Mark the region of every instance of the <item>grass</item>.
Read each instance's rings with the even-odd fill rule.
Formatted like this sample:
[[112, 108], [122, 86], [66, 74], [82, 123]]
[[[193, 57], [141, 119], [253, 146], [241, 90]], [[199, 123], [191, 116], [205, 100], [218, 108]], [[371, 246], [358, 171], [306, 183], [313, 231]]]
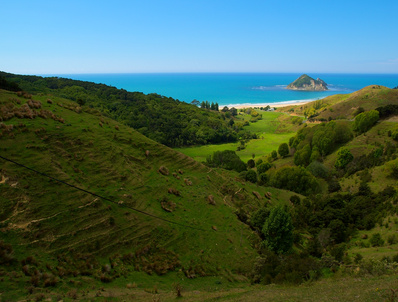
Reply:
[[[351, 277], [333, 277], [319, 281], [306, 283], [300, 286], [278, 285], [273, 284], [249, 286], [248, 284], [232, 283], [220, 278], [201, 278], [200, 283], [196, 280], [180, 280], [182, 297], [177, 300], [186, 301], [280, 301], [322, 301], [326, 302], [333, 301], [386, 301], [393, 296], [392, 290], [396, 290], [398, 286], [395, 276], [387, 276], [375, 277], [369, 276], [365, 278]], [[160, 280], [144, 287], [126, 286], [133, 283], [127, 280], [117, 285], [106, 285], [92, 284], [88, 286], [82, 282], [74, 290], [78, 300], [100, 300], [115, 301], [128, 300], [132, 298], [136, 301], [176, 301], [177, 296], [172, 284], [165, 284]], [[57, 294], [43, 291], [45, 298], [54, 297], [62, 298], [67, 301], [73, 301], [70, 297], [72, 290], [65, 289]], [[3, 294], [3, 300], [10, 300], [18, 298], [11, 291]], [[30, 299], [37, 297], [40, 292], [36, 289], [33, 294], [24, 297]]]
[[[140, 301], [156, 300], [169, 301], [176, 299], [176, 285], [182, 285], [182, 301], [384, 301], [396, 286], [396, 278], [389, 276], [343, 276], [338, 273], [333, 276], [299, 286], [277, 285], [263, 285], [249, 286], [248, 273], [257, 254], [253, 247], [258, 239], [248, 226], [238, 220], [234, 212], [240, 208], [249, 213], [268, 202], [263, 195], [271, 191], [271, 204], [287, 203], [293, 192], [236, 181], [236, 172], [208, 168], [189, 157], [202, 161], [215, 150], [236, 149], [238, 144], [214, 145], [173, 150], [152, 141], [133, 130], [104, 117], [98, 111], [85, 107], [78, 109], [76, 103], [63, 99], [45, 95], [34, 95], [34, 99], [42, 103], [42, 109], [63, 118], [65, 122], [52, 118], [25, 118], [15, 117], [5, 120], [4, 125], [15, 127], [11, 132], [0, 129], [0, 154], [55, 177], [112, 199], [115, 203], [103, 200], [45, 178], [7, 162], [1, 161], [0, 180], [0, 221], [1, 239], [13, 246], [16, 262], [0, 267], [0, 292], [2, 300], [11, 300], [49, 298], [91, 300], [96, 298], [106, 300], [134, 299]], [[244, 150], [236, 152], [245, 161], [266, 155], [293, 136], [297, 126], [280, 127], [290, 118], [284, 113], [263, 113], [263, 120], [250, 124], [247, 129], [258, 134], [260, 138], [249, 142]], [[366, 135], [357, 136], [348, 146], [357, 155], [389, 140], [387, 133], [396, 123], [382, 122], [373, 127]], [[37, 258], [37, 264], [31, 266], [45, 273], [57, 274], [65, 270], [55, 286], [44, 287], [44, 281], [31, 289], [31, 277], [23, 273], [21, 261], [30, 256]], [[349, 244], [349, 256], [361, 253], [365, 258], [395, 256], [397, 244], [365, 248], [355, 242], [361, 242], [360, 237], [355, 237]], [[0, 90], [0, 107], [13, 103], [17, 109], [28, 101], [12, 93]], [[380, 232], [385, 240], [398, 231], [392, 216], [389, 227], [379, 227], [367, 233]], [[382, 184], [390, 184], [382, 166], [371, 170], [373, 181]], [[140, 214], [122, 205], [126, 205], [183, 225], [171, 224]], [[164, 211], [159, 202], [164, 198], [176, 205], [173, 212]], [[163, 275], [155, 273], [174, 261], [180, 262]], [[275, 160], [276, 167], [292, 163], [293, 157]], [[359, 184], [356, 175], [347, 180], [347, 187]], [[333, 167], [335, 152], [324, 161], [326, 165]], [[161, 166], [166, 166], [170, 172], [168, 176], [157, 172]], [[187, 271], [198, 276], [203, 272], [207, 277], [190, 279]], [[132, 263], [124, 262], [122, 257], [131, 253]], [[210, 205], [207, 200], [209, 195], [214, 195], [215, 205]], [[178, 190], [181, 196], [167, 193], [170, 188]], [[370, 184], [373, 190], [381, 190], [383, 185]], [[263, 199], [254, 198], [253, 191], [259, 192]], [[233, 197], [238, 190], [241, 197]]]
[[[42, 102], [41, 110], [49, 111], [64, 119], [64, 123], [50, 118], [20, 118], [15, 116], [5, 121], [5, 126], [24, 124], [10, 132], [0, 130], [0, 154], [27, 166], [79, 187], [112, 199], [115, 203], [103, 200], [38, 175], [8, 162], [1, 161], [0, 180], [5, 179], [0, 185], [0, 223], [3, 240], [13, 246], [16, 262], [1, 273], [8, 274], [16, 270], [19, 276], [0, 283], [0, 292], [4, 294], [12, 288], [22, 297], [26, 295], [26, 289], [17, 284], [28, 284], [31, 277], [21, 276], [20, 261], [30, 255], [40, 259], [38, 267], [42, 272], [57, 273], [46, 268], [47, 263], [50, 267], [65, 266], [66, 270], [75, 270], [78, 276], [60, 276], [59, 285], [67, 291], [71, 289], [70, 280], [80, 280], [83, 269], [72, 263], [80, 263], [79, 255], [91, 255], [99, 262], [90, 270], [93, 279], [98, 280], [101, 273], [101, 265], [109, 265], [111, 257], [116, 257], [117, 268], [111, 270], [111, 274], [125, 276], [131, 282], [137, 281], [128, 276], [133, 272], [141, 270], [140, 279], [144, 280], [147, 262], [160, 267], [166, 265], [169, 257], [176, 255], [182, 275], [191, 267], [210, 275], [219, 275], [232, 280], [249, 271], [256, 252], [252, 246], [253, 234], [249, 227], [238, 220], [234, 212], [238, 206], [251, 211], [259, 207], [265, 200], [260, 201], [251, 193], [256, 190], [262, 196], [270, 189], [253, 184], [234, 181], [238, 173], [212, 170], [184, 155], [148, 139], [131, 128], [121, 125], [101, 115], [96, 111], [87, 107], [77, 110], [77, 104], [68, 100], [45, 95], [34, 95], [34, 100]], [[5, 91], [0, 91], [0, 106], [13, 103], [17, 109], [26, 104], [26, 99]], [[138, 252], [146, 249], [159, 249], [153, 254], [147, 254], [135, 260], [137, 266], [122, 263], [120, 259], [125, 254]], [[118, 204], [120, 200], [126, 205], [184, 225], [168, 224], [164, 221], [145, 216]], [[175, 211], [170, 213], [163, 210], [159, 202], [163, 197], [176, 204]], [[280, 202], [291, 193], [272, 189], [274, 203]], [[60, 264], [58, 258], [61, 254], [72, 258], [71, 263]], [[171, 173], [167, 176], [160, 174], [157, 169], [165, 165]], [[216, 205], [209, 205], [206, 198], [213, 194]], [[169, 188], [179, 190], [181, 197], [168, 193]], [[242, 200], [234, 199], [231, 194], [240, 190]], [[203, 230], [189, 229], [186, 225], [198, 228]], [[190, 180], [193, 185], [187, 185], [186, 179]], [[111, 282], [120, 282], [120, 277]]]
[[[251, 159], [253, 154], [258, 158], [270, 154], [273, 150], [277, 150], [280, 144], [287, 143], [290, 137], [294, 136], [295, 132], [275, 133], [282, 122], [278, 119], [285, 116], [285, 114], [276, 112], [262, 112], [263, 115], [263, 119], [249, 125], [243, 129], [256, 133], [259, 137], [259, 139], [251, 139], [246, 145], [245, 149], [238, 151], [236, 151], [240, 143], [218, 144], [180, 148], [176, 148], [174, 149], [190, 157], [199, 162], [205, 162], [208, 155], [212, 155], [214, 151], [234, 150], [243, 161], [246, 162]], [[241, 114], [239, 117], [245, 120], [249, 120], [251, 115]]]

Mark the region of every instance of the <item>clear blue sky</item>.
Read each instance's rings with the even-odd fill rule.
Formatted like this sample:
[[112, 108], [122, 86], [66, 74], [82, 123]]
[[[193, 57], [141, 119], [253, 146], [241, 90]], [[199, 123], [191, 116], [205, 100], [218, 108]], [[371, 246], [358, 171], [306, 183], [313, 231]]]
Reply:
[[374, 73], [398, 73], [398, 0], [385, 1], [351, 0], [318, 1], [247, 0], [243, 1], [199, 0], [155, 0], [106, 1], [98, 0], [37, 1], [29, 0], [0, 1], [1, 22], [0, 49], [0, 70], [14, 73], [33, 74], [169, 72], [299, 72]]

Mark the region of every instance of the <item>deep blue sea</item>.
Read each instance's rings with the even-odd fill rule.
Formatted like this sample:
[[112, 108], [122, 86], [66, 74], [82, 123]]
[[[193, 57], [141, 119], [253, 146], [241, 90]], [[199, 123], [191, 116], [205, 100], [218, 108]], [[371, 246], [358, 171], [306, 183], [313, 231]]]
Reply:
[[156, 74], [81, 74], [55, 75], [57, 76], [110, 85], [130, 91], [137, 91], [145, 93], [155, 93], [188, 102], [193, 100], [215, 102], [222, 106], [253, 104], [291, 103], [308, 100], [315, 100], [334, 94], [349, 93], [373, 84], [382, 85], [391, 88], [398, 86], [398, 74], [307, 74], [314, 78], [320, 78], [328, 84], [329, 91], [319, 92], [312, 92], [287, 90], [286, 86], [302, 74], [274, 73], [174, 73], [170, 74], [164, 73]]

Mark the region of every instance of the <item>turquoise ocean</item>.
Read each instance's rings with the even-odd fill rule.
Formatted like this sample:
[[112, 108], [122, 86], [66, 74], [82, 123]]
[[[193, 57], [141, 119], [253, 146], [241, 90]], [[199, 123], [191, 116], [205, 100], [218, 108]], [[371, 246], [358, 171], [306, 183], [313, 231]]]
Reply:
[[374, 84], [393, 88], [398, 86], [398, 74], [315, 74], [309, 73], [308, 75], [314, 78], [320, 78], [328, 84], [329, 91], [315, 92], [297, 91], [287, 90], [286, 86], [302, 74], [290, 73], [171, 73], [156, 73], [154, 74], [82, 74], [54, 75], [60, 77], [105, 84], [131, 91], [138, 91], [146, 94], [155, 93], [189, 103], [194, 100], [216, 102], [221, 106], [226, 106], [253, 104], [293, 103], [303, 101], [316, 100], [331, 95], [349, 93]]

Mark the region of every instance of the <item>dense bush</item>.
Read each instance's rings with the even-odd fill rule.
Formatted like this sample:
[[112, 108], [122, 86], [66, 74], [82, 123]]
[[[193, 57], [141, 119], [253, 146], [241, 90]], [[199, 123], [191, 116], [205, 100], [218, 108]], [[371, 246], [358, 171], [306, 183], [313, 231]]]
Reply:
[[365, 112], [361, 113], [355, 117], [355, 120], [353, 125], [353, 129], [359, 133], [363, 133], [369, 130], [379, 119], [379, 112], [376, 110], [372, 110]]
[[379, 107], [374, 110], [377, 110], [379, 113], [379, 117], [382, 118], [386, 118], [392, 115], [397, 115], [398, 113], [398, 105], [391, 104], [387, 104], [389, 105]]
[[260, 175], [264, 173], [269, 170], [272, 166], [270, 163], [266, 162], [264, 163], [258, 164], [257, 167], [257, 171], [259, 175]]
[[273, 173], [270, 176], [269, 184], [274, 187], [289, 190], [301, 194], [306, 195], [313, 194], [319, 192], [320, 188], [318, 183], [314, 176], [309, 172], [305, 169], [301, 167], [286, 167], [286, 166], [278, 169]]
[[264, 235], [264, 245], [270, 250], [278, 254], [284, 253], [288, 252], [291, 248], [293, 244], [293, 226], [290, 214], [286, 212], [284, 208], [280, 206], [275, 206], [277, 207], [272, 208], [268, 217], [265, 221], [262, 231]]
[[329, 169], [323, 164], [315, 160], [308, 165], [306, 169], [314, 176], [318, 178], [324, 178], [324, 179], [328, 178], [329, 174]]
[[250, 220], [250, 225], [260, 231], [262, 231], [262, 229], [266, 220], [269, 216], [270, 212], [270, 209], [266, 207], [262, 207], [253, 213]]
[[5, 77], [1, 76], [0, 77], [0, 89], [3, 89], [11, 91], [20, 91], [22, 90], [17, 83], [7, 80]]
[[349, 149], [345, 147], [343, 147], [339, 149], [337, 153], [337, 158], [335, 163], [335, 167], [339, 169], [342, 169], [346, 167], [348, 163], [352, 161], [354, 157], [353, 156]]
[[250, 170], [246, 173], [245, 178], [246, 180], [252, 182], [252, 183], [256, 183], [257, 181], [257, 174], [254, 170]]
[[289, 148], [287, 143], [283, 143], [279, 145], [278, 152], [281, 157], [287, 157], [285, 156], [289, 155]]
[[381, 236], [380, 233], [376, 233], [374, 234], [373, 234], [369, 240], [370, 244], [374, 247], [375, 246], [382, 246], [384, 245], [384, 241]]
[[294, 157], [294, 163], [298, 166], [306, 166], [315, 160], [320, 161], [325, 156], [334, 151], [339, 144], [343, 144], [351, 140], [353, 137], [352, 131], [347, 123], [343, 122], [330, 121], [330, 122], [317, 125], [313, 127], [306, 127], [299, 130], [294, 138], [289, 139], [289, 145], [296, 150]]
[[218, 167], [223, 168], [229, 170], [234, 170], [238, 172], [242, 172], [242, 171], [246, 170], [246, 165], [239, 157], [235, 152], [236, 151], [229, 150], [226, 150], [222, 151], [215, 151], [212, 156], [208, 156], [206, 160], [206, 164], [211, 167]]

